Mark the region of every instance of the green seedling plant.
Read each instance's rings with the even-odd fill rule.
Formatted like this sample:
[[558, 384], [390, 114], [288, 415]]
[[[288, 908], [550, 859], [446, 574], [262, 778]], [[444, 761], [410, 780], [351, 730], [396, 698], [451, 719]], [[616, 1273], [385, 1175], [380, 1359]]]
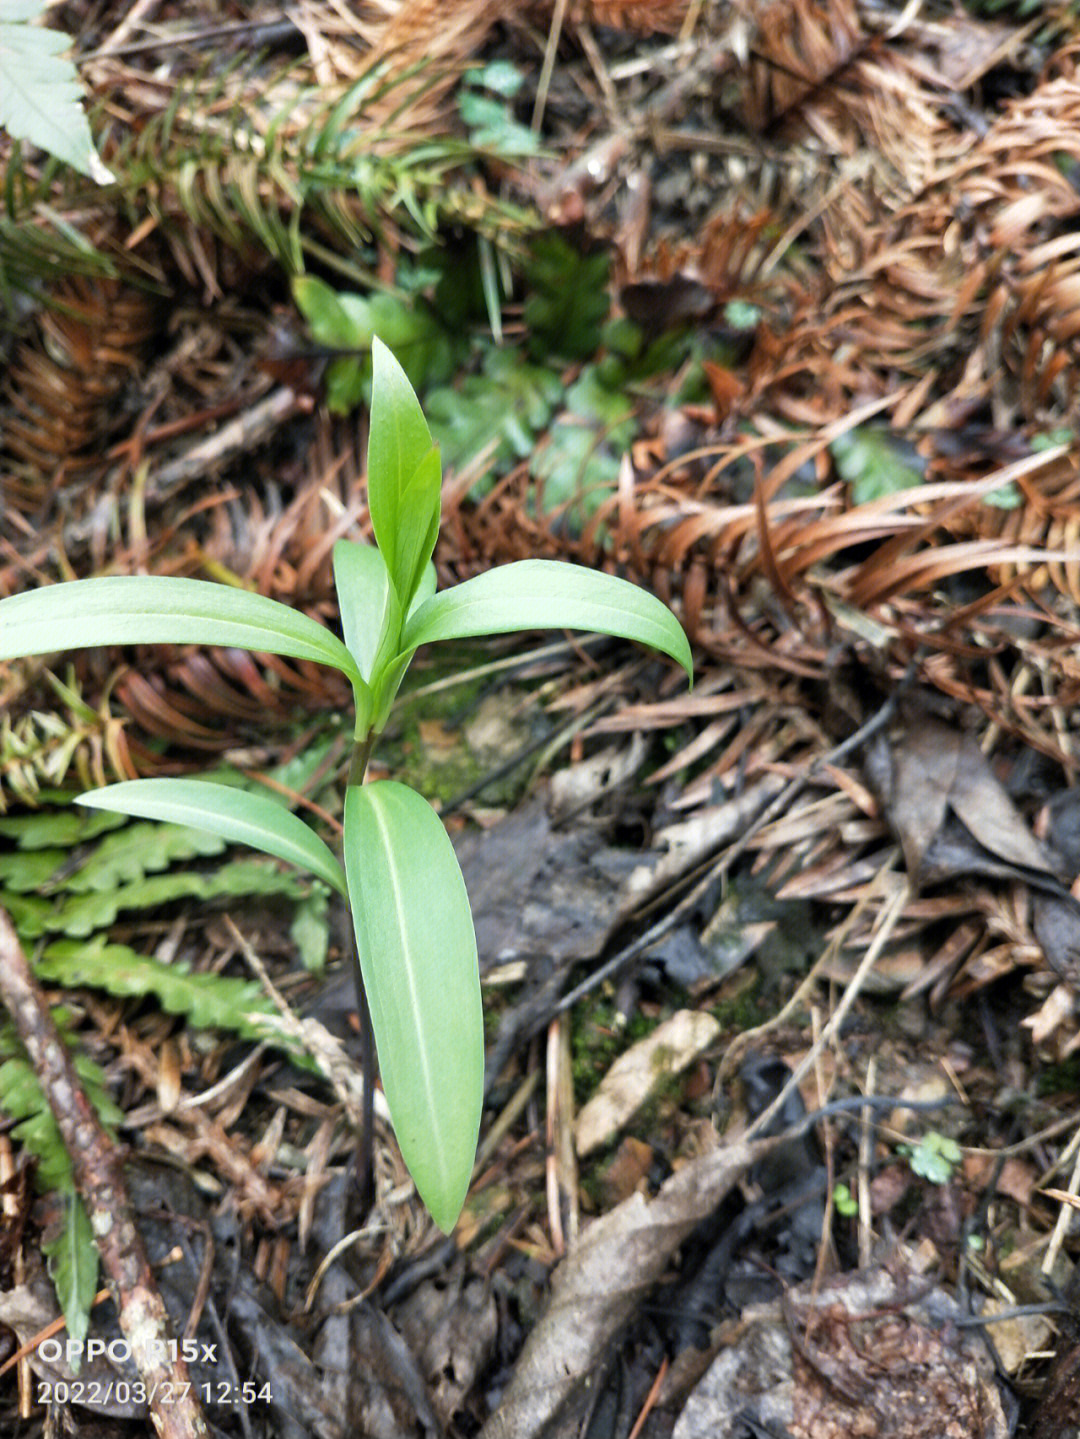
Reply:
[[960, 1146], [955, 1140], [936, 1131], [928, 1131], [915, 1146], [898, 1146], [898, 1152], [906, 1158], [913, 1173], [937, 1185], [943, 1185], [949, 1182], [962, 1157]]
[[432, 557], [441, 517], [441, 462], [417, 398], [389, 348], [374, 340], [367, 494], [375, 545], [339, 540], [332, 553], [343, 640], [312, 618], [266, 596], [208, 581], [153, 576], [112, 576], [60, 583], [0, 601], [0, 660], [110, 644], [191, 643], [236, 647], [326, 663], [349, 677], [355, 701], [354, 743], [347, 777], [341, 860], [301, 818], [265, 796], [201, 779], [148, 779], [117, 783], [81, 796], [82, 804], [127, 815], [196, 826], [303, 868], [337, 891], [351, 911], [360, 971], [379, 1059], [383, 1088], [403, 1158], [434, 1221], [447, 1233], [457, 1221], [470, 1181], [480, 1123], [484, 1054], [477, 950], [469, 900], [451, 843], [437, 814], [416, 791], [394, 780], [365, 781], [368, 760], [417, 647], [434, 641], [546, 628], [589, 630], [635, 640], [667, 653], [693, 675], [687, 636], [665, 604], [628, 581], [557, 561], [529, 560], [506, 564], [439, 593]]

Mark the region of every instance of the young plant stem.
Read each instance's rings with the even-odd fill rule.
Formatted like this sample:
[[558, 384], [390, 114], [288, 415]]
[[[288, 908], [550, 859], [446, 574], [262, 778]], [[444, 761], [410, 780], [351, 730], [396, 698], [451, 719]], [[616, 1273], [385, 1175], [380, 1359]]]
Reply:
[[375, 1202], [374, 1161], [374, 1096], [376, 1073], [376, 1061], [371, 1018], [359, 962], [358, 952], [350, 918], [349, 937], [359, 1024], [361, 1069], [363, 1079], [362, 1130], [355, 1154], [355, 1179], [362, 1211], [365, 1215]]
[[[355, 1177], [362, 1210], [366, 1213], [375, 1201], [374, 1164], [374, 1091], [376, 1076], [376, 1059], [372, 1026], [351, 914], [348, 929], [360, 1034], [361, 1062], [363, 1089], [362, 1131], [355, 1156]], [[375, 736], [370, 730], [364, 740], [353, 746], [347, 783], [359, 785], [364, 783]]]
[[375, 740], [375, 734], [370, 730], [364, 739], [355, 743], [352, 752], [347, 780], [347, 786], [359, 785], [364, 783], [368, 764]]

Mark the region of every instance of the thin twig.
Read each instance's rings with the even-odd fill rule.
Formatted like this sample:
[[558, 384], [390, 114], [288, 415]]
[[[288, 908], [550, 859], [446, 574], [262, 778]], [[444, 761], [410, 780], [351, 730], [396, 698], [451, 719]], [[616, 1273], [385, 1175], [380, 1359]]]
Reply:
[[773, 1102], [754, 1122], [746, 1132], [749, 1139], [766, 1132], [767, 1125], [782, 1109], [789, 1097], [815, 1062], [818, 1054], [838, 1033], [853, 1004], [869, 977], [878, 958], [890, 938], [911, 895], [910, 881], [905, 880], [883, 913], [877, 933], [847, 987], [837, 1007], [809, 1052], [798, 1065]]
[[8, 914], [0, 908], [0, 998], [7, 1008], [48, 1100], [69, 1155], [76, 1187], [84, 1203], [121, 1327], [146, 1390], [150, 1418], [160, 1439], [209, 1439], [210, 1432], [184, 1361], [167, 1357], [177, 1351], [166, 1309], [157, 1287], [124, 1180], [121, 1151], [103, 1127], [79, 1079], [71, 1057], [54, 1024], [44, 995], [33, 975]]

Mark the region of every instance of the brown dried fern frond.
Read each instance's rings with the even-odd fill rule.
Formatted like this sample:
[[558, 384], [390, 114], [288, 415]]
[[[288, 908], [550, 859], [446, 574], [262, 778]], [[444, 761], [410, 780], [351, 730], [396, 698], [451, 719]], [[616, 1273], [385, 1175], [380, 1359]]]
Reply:
[[360, 9], [371, 52], [365, 67], [398, 80], [388, 98], [373, 112], [378, 120], [392, 120], [395, 128], [430, 132], [442, 121], [446, 98], [466, 65], [477, 55], [491, 30], [512, 9], [508, 0], [399, 0], [379, 0]]
[[749, 64], [739, 83], [744, 87], [739, 109], [751, 130], [761, 134], [777, 122], [795, 115], [858, 55], [866, 39], [854, 0], [744, 0], [737, 10], [751, 24]]
[[38, 475], [41, 485], [93, 456], [123, 421], [122, 396], [138, 372], [141, 362], [161, 324], [161, 304], [155, 295], [119, 279], [72, 277], [51, 288], [49, 307], [39, 313], [33, 323], [36, 334], [18, 342], [1, 384], [8, 411], [2, 430], [3, 447], [23, 468], [27, 479]]
[[[865, 313], [850, 320], [850, 336], [869, 366], [897, 365], [916, 376], [937, 365], [943, 372], [943, 394], [991, 405], [998, 428], [1063, 421], [1077, 412], [1076, 365], [1080, 355], [1080, 252], [1073, 233], [1080, 211], [1080, 193], [1075, 182], [1080, 166], [1080, 82], [1074, 57], [1064, 56], [1031, 95], [1010, 102], [1001, 118], [959, 155], [944, 153], [932, 185], [887, 219], [873, 220], [861, 228], [829, 215], [824, 259], [834, 283], [829, 309], [859, 296]], [[920, 418], [927, 426], [944, 423], [945, 397]]]

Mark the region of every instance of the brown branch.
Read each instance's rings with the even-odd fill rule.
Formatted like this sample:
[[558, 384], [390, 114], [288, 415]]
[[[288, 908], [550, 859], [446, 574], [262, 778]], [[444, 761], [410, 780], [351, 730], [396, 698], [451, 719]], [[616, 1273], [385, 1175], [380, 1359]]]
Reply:
[[209, 1439], [209, 1430], [184, 1363], [167, 1358], [171, 1351], [169, 1320], [155, 1281], [124, 1182], [121, 1153], [100, 1122], [78, 1078], [70, 1056], [52, 1020], [43, 992], [34, 978], [9, 916], [0, 908], [0, 999], [9, 1011], [44, 1090], [71, 1159], [76, 1187], [85, 1205], [122, 1330], [147, 1392], [150, 1418], [160, 1439]]

